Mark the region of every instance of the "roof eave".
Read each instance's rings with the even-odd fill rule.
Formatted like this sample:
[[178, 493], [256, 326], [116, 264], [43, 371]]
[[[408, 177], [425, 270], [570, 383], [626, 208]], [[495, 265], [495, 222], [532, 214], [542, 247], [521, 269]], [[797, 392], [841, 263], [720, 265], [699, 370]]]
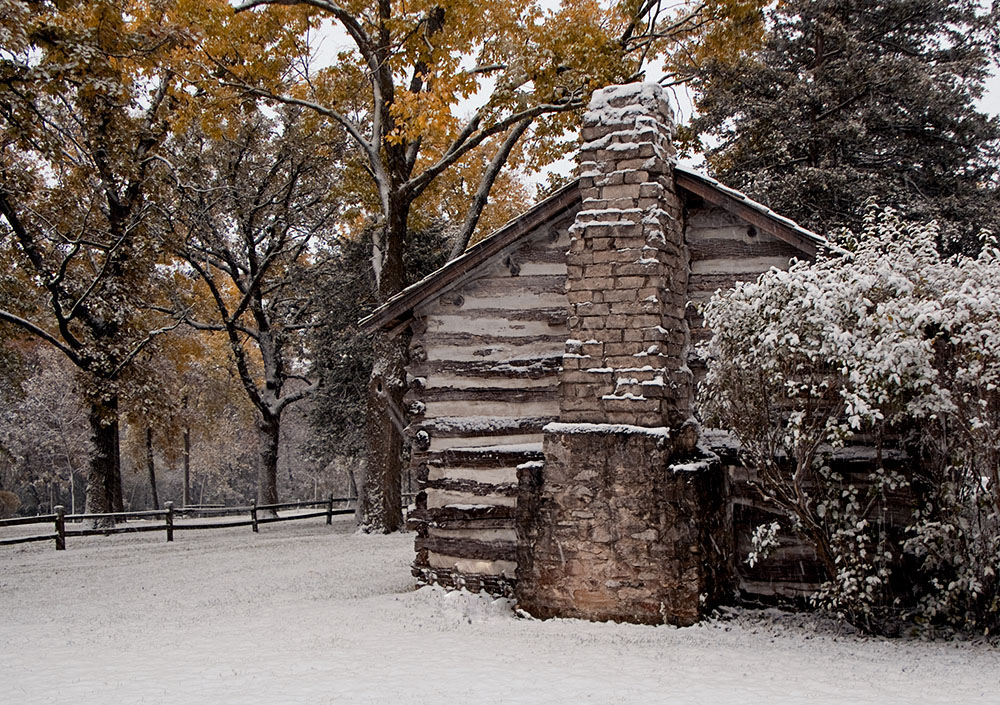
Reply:
[[482, 240], [469, 248], [460, 256], [389, 299], [359, 323], [361, 331], [367, 333], [377, 329], [398, 330], [412, 315], [413, 310], [429, 298], [457, 282], [500, 252], [518, 242], [521, 237], [543, 224], [558, 217], [581, 200], [578, 185], [578, 180], [574, 180]]
[[675, 171], [675, 179], [678, 186], [739, 217], [765, 232], [801, 250], [811, 256], [815, 256], [821, 248], [829, 248], [829, 243], [825, 238], [800, 226], [792, 220], [780, 215], [736, 190], [728, 187], [708, 176], [677, 164]]

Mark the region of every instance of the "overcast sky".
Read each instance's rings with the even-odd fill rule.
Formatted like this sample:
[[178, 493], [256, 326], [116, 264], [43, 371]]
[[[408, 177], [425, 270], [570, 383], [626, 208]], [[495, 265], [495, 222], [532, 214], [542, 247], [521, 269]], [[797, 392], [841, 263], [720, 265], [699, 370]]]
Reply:
[[996, 66], [993, 77], [987, 83], [987, 92], [980, 104], [980, 108], [984, 111], [992, 115], [1000, 115], [1000, 77]]

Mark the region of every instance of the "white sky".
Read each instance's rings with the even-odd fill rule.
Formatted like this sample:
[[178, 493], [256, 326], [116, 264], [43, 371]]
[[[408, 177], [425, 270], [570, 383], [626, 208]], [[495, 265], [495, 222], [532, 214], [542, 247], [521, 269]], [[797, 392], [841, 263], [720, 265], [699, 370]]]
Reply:
[[[351, 48], [353, 44], [339, 24], [330, 22], [325, 24], [317, 45], [318, 65], [323, 65], [333, 61], [338, 51]], [[1000, 116], [1000, 65], [994, 65], [993, 76], [986, 82], [984, 98], [978, 102], [977, 107], [985, 113], [995, 116]], [[693, 107], [693, 100], [690, 90], [682, 86], [672, 90], [675, 102], [676, 118], [679, 124], [686, 122], [692, 117]], [[540, 184], [545, 182], [545, 173], [550, 172], [569, 174], [574, 166], [574, 160], [569, 157], [553, 164], [542, 173], [525, 175], [530, 183]], [[471, 114], [483, 100], [473, 95], [470, 99], [460, 102], [453, 111], [458, 115], [463, 116]], [[647, 67], [647, 80], [655, 80], [659, 77], [654, 67]], [[558, 6], [560, 0], [541, 0], [543, 6], [554, 9]], [[696, 167], [704, 161], [699, 155], [692, 159], [683, 161]], [[488, 95], [492, 86], [486, 85], [479, 95]]]

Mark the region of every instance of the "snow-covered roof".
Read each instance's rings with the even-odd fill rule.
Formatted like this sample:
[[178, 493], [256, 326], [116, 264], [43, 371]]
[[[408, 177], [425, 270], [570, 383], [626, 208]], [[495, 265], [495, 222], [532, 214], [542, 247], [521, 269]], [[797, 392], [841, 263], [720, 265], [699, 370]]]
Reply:
[[[539, 226], [558, 218], [569, 209], [580, 205], [579, 180], [575, 180], [539, 203], [431, 274], [392, 297], [360, 322], [361, 330], [391, 329], [409, 319], [415, 307], [458, 282], [500, 253], [516, 245]], [[677, 186], [735, 215], [813, 257], [819, 249], [830, 246], [825, 238], [776, 213], [768, 207], [700, 172], [678, 164], [674, 166]]]

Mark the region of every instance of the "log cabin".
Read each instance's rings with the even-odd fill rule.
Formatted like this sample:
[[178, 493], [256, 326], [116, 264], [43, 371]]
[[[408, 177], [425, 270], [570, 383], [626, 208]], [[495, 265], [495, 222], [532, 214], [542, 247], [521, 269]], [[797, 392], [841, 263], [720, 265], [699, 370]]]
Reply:
[[376, 310], [362, 325], [409, 334], [407, 414], [411, 470], [421, 486], [409, 523], [416, 529], [414, 571], [417, 581], [516, 595], [522, 608], [535, 615], [689, 624], [735, 588], [750, 596], [796, 595], [816, 587], [815, 564], [806, 546], [790, 545], [761, 573], [734, 559], [765, 511], [746, 487], [747, 475], [725, 430], [699, 430], [693, 391], [704, 369], [695, 346], [709, 336], [697, 308], [717, 290], [817, 253], [826, 240], [733, 189], [676, 162], [671, 108], [658, 85], [631, 84], [597, 91], [585, 115], [578, 178]]

